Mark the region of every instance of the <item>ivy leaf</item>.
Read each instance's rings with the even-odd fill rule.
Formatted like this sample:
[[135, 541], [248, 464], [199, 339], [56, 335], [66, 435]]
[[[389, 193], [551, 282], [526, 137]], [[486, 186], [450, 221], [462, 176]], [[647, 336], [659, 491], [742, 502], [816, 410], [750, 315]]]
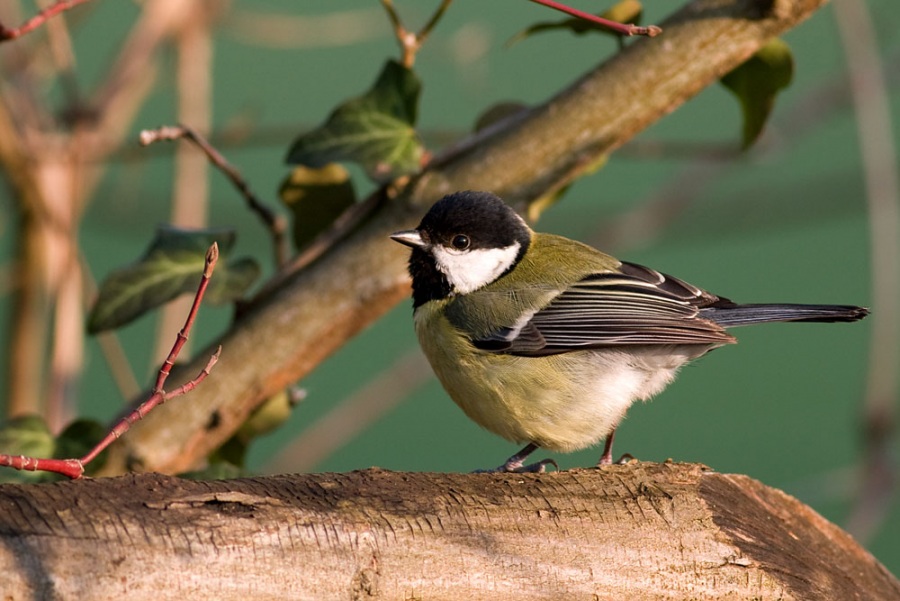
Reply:
[[742, 141], [742, 148], [747, 149], [758, 139], [772, 110], [777, 93], [790, 85], [793, 74], [793, 58], [789, 46], [782, 40], [774, 38], [761, 48], [748, 60], [721, 78], [721, 83], [739, 99], [743, 116]]
[[[215, 305], [220, 305], [242, 299], [249, 288], [260, 276], [261, 270], [258, 263], [251, 257], [242, 257], [227, 262], [216, 267], [215, 273], [211, 280], [206, 292], [204, 299]], [[196, 289], [202, 269], [195, 276], [194, 285], [187, 288], [193, 293]]]
[[286, 162], [321, 168], [331, 162], [350, 161], [360, 164], [374, 181], [381, 183], [418, 170], [424, 153], [423, 147], [414, 129], [421, 87], [420, 81], [413, 72], [395, 61], [391, 60], [386, 63], [373, 87], [363, 95], [345, 102], [334, 110], [323, 125], [299, 137], [292, 145]]
[[277, 429], [289, 419], [297, 403], [288, 390], [281, 390], [270, 397], [261, 405], [257, 407], [235, 433], [235, 437], [248, 444], [255, 438], [265, 435]]
[[[571, 17], [556, 21], [545, 21], [536, 23], [514, 35], [506, 44], [510, 46], [538, 33], [557, 30], [567, 30], [576, 35], [583, 35], [587, 33], [600, 33], [613, 36], [621, 40], [622, 36], [592, 21], [575, 17]], [[637, 0], [622, 0], [597, 16], [616, 22], [639, 24], [643, 10], [641, 2]]]
[[[184, 293], [195, 292], [204, 267], [206, 251], [213, 242], [217, 241], [222, 259], [228, 256], [237, 236], [232, 230], [219, 229], [187, 230], [170, 227], [160, 227], [149, 248], [138, 262], [114, 271], [102, 283], [98, 297], [89, 315], [87, 329], [92, 334], [124, 325]], [[259, 275], [259, 266], [251, 259], [244, 258], [228, 262], [220, 260], [205, 297], [215, 304], [239, 298]]]
[[338, 163], [331, 163], [319, 169], [302, 166], [295, 167], [282, 184], [279, 193], [282, 201], [293, 214], [293, 237], [295, 248], [299, 249], [310, 242], [330, 225], [345, 210], [356, 202], [356, 196], [348, 171]]
[[[52, 458], [55, 445], [53, 436], [44, 420], [40, 416], [29, 415], [9, 419], [0, 429], [0, 453], [11, 455], [22, 455], [39, 458]], [[17, 471], [5, 469], [0, 472], [0, 482], [33, 482], [47, 478], [46, 473]]]

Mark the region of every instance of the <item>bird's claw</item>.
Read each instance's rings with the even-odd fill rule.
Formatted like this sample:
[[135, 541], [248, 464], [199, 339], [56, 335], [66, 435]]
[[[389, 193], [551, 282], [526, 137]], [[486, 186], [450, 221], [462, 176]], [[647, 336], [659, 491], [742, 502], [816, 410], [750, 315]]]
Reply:
[[552, 465], [558, 472], [560, 468], [554, 459], [548, 458], [529, 464], [525, 465], [522, 460], [509, 460], [502, 465], [492, 469], [478, 470], [472, 473], [545, 473], [547, 465]]
[[597, 463], [597, 467], [608, 465], [625, 465], [633, 461], [636, 461], [636, 458], [632, 455], [628, 453], [624, 453], [618, 460], [613, 463], [611, 455], [604, 454]]

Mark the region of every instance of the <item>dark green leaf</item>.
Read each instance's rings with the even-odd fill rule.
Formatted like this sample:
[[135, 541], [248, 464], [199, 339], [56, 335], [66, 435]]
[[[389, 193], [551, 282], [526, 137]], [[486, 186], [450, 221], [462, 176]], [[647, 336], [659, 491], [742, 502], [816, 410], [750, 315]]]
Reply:
[[164, 227], [159, 229], [148, 250], [138, 262], [112, 272], [101, 285], [98, 297], [88, 318], [88, 332], [93, 333], [119, 327], [184, 293], [194, 292], [197, 288], [205, 263], [206, 252], [214, 241], [218, 243], [221, 258], [212, 279], [208, 293], [210, 300], [221, 302], [240, 297], [258, 274], [259, 269], [251, 259], [241, 259], [230, 262], [224, 260], [235, 243], [235, 232], [222, 229], [192, 230]]
[[345, 210], [356, 202], [355, 192], [348, 171], [338, 164], [332, 163], [319, 169], [315, 169], [303, 166], [296, 167], [284, 181], [280, 189], [280, 196], [283, 202], [293, 214], [293, 236], [295, 247], [299, 249], [310, 242], [330, 225]]
[[790, 48], [784, 41], [776, 38], [771, 40], [748, 60], [721, 78], [722, 84], [737, 96], [743, 113], [742, 146], [745, 150], [756, 141], [762, 132], [773, 107], [775, 99], [779, 91], [787, 87], [791, 82], [793, 74], [793, 60]]
[[[537, 23], [515, 34], [506, 44], [510, 46], [535, 34], [555, 30], [566, 30], [577, 35], [583, 35], [587, 33], [599, 33], [612, 36], [621, 39], [621, 35], [611, 31], [595, 22], [580, 18], [571, 17], [555, 21], [546, 21]], [[596, 15], [605, 19], [622, 23], [639, 24], [642, 14], [642, 3], [638, 0], [622, 0], [607, 10]]]
[[[107, 433], [107, 428], [97, 421], [86, 419], [78, 419], [67, 426], [63, 432], [56, 439], [53, 457], [60, 459], [80, 458], [87, 454]], [[93, 473], [102, 466], [105, 459], [105, 452], [98, 457], [85, 467], [88, 474]]]
[[[221, 263], [217, 267], [206, 292], [205, 299], [213, 304], [223, 304], [241, 299], [249, 288], [260, 276], [261, 270], [257, 261], [248, 256]], [[189, 289], [192, 291], [197, 287]]]
[[424, 153], [421, 143], [414, 129], [421, 86], [419, 80], [413, 72], [395, 61], [388, 61], [372, 88], [362, 96], [349, 100], [335, 109], [323, 125], [299, 137], [288, 153], [287, 162], [321, 168], [331, 162], [348, 161], [359, 163], [374, 181], [383, 182], [418, 170]]

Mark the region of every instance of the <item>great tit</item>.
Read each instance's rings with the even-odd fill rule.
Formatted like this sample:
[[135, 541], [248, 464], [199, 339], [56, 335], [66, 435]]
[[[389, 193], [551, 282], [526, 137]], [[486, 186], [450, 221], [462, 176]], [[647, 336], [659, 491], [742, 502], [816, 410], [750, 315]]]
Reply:
[[449, 396], [476, 423], [503, 438], [527, 445], [496, 470], [501, 471], [542, 471], [551, 459], [527, 466], [523, 462], [537, 447], [569, 453], [607, 440], [599, 464], [611, 463], [614, 432], [632, 402], [650, 399], [672, 381], [679, 367], [715, 348], [736, 342], [727, 327], [779, 321], [852, 322], [867, 316], [867, 308], [840, 305], [738, 304], [655, 270], [619, 260], [582, 243], [559, 236], [534, 232], [516, 212], [491, 192], [465, 191], [447, 195], [431, 207], [416, 229], [393, 233], [390, 238], [413, 249], [408, 263], [412, 282], [415, 331], [425, 355]]

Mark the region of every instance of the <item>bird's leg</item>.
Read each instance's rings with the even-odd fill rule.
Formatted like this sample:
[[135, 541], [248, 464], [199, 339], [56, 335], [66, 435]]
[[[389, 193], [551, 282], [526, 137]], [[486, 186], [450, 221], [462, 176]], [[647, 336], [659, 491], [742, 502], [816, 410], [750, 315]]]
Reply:
[[[596, 466], [613, 465], [612, 456], [612, 448], [615, 435], [615, 429], [613, 429], [607, 437], [605, 443], [604, 450]], [[620, 457], [616, 464], [624, 464], [635, 457], [626, 453]]]
[[603, 453], [600, 458], [597, 464], [599, 466], [612, 464], [612, 448], [615, 435], [615, 427], [608, 435], [606, 439]]
[[552, 465], [558, 470], [560, 469], [554, 459], [546, 459], [527, 465], [524, 464], [525, 459], [532, 453], [539, 448], [537, 444], [533, 443], [529, 443], [517, 453], [508, 458], [504, 464], [496, 468], [488, 470], [477, 470], [476, 473], [483, 472], [535, 473], [543, 473], [548, 465]]

